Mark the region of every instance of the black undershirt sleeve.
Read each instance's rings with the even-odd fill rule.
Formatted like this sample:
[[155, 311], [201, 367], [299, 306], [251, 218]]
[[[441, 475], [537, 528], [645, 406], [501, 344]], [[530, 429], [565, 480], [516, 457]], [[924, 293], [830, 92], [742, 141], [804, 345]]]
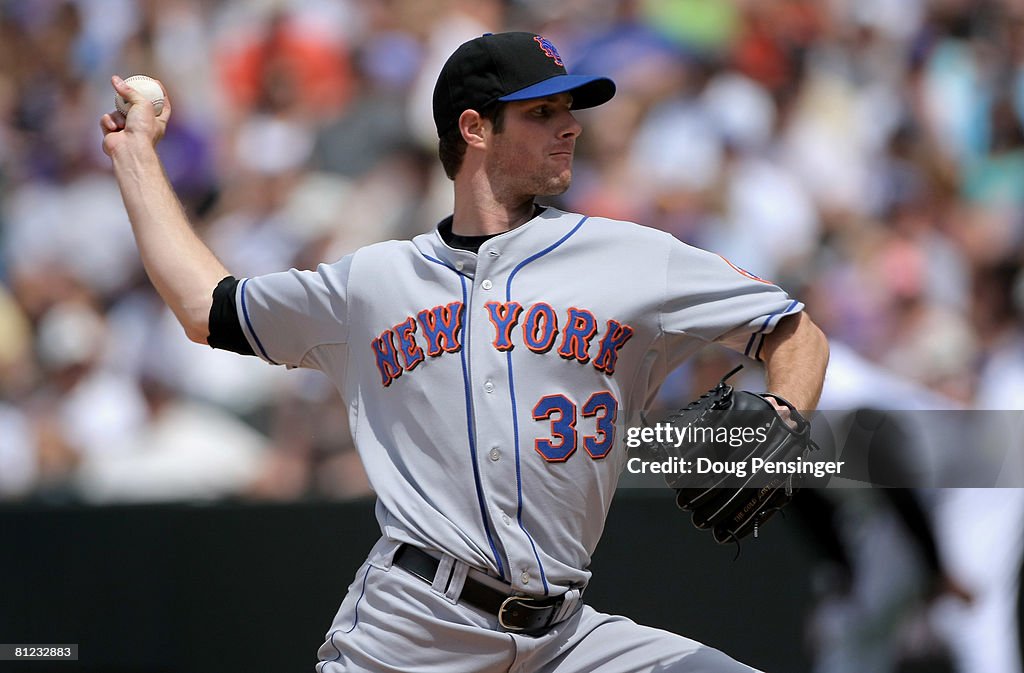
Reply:
[[209, 316], [209, 335], [207, 342], [213, 348], [231, 351], [243, 355], [256, 355], [244, 334], [240, 323], [235, 299], [239, 280], [232, 276], [227, 276], [219, 282], [213, 293], [213, 300]]

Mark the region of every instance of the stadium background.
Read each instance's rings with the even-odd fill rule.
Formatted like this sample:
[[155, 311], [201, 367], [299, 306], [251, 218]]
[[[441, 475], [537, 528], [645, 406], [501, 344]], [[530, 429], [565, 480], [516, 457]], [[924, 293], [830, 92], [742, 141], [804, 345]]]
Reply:
[[[610, 74], [620, 87], [614, 104], [583, 113], [574, 187], [554, 205], [649, 224], [724, 255], [802, 298], [844, 358], [961, 407], [1019, 409], [1024, 401], [1024, 207], [1024, 3], [1017, 0], [568, 0], [261, 0], [0, 0], [0, 587], [0, 641], [90, 639], [106, 658], [91, 663], [113, 671], [229, 669], [275, 639], [271, 632], [290, 620], [308, 648], [289, 641], [264, 651], [312, 653], [372, 533], [365, 482], [335, 393], [317, 373], [286, 371], [189, 343], [142, 273], [96, 121], [112, 104], [109, 74], [152, 73], [168, 87], [175, 114], [160, 154], [196, 228], [238, 277], [332, 260], [368, 242], [420, 233], [449, 211], [450, 190], [437, 161], [429, 95], [436, 73], [454, 46], [483, 32], [517, 28], [542, 32], [558, 46], [571, 71]], [[591, 595], [611, 609], [702, 637], [769, 670], [808, 670], [813, 595], [821, 565], [793, 523], [740, 557], [692, 537], [663, 494], [626, 492], [620, 505], [651, 530], [616, 514], [594, 566], [601, 574]], [[726, 366], [714, 351], [672, 377], [659, 402], [667, 408], [688, 399]], [[764, 568], [763, 586], [735, 586], [755, 565]], [[707, 579], [689, 586], [674, 580], [707, 572]], [[89, 611], [73, 601], [83, 591]]]

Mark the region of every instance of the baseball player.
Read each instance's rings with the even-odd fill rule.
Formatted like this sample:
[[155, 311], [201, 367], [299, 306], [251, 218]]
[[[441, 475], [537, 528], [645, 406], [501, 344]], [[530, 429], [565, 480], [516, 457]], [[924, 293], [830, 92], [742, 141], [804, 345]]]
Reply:
[[246, 279], [234, 279], [193, 233], [163, 173], [155, 149], [171, 114], [169, 100], [158, 118], [142, 97], [114, 77], [113, 88], [134, 104], [126, 116], [110, 113], [100, 122], [147, 273], [192, 340], [288, 366], [317, 368], [333, 380], [346, 402], [354, 438], [375, 492], [382, 536], [358, 571], [319, 651], [318, 673], [424, 671], [449, 673], [505, 671], [613, 672], [652, 671], [719, 672], [752, 670], [702, 643], [593, 610], [581, 601], [590, 576], [588, 568], [625, 460], [622, 428], [637, 423], [667, 373], [708, 342], [720, 343], [766, 363], [769, 388], [807, 411], [817, 403], [827, 359], [827, 342], [794, 298], [714, 254], [693, 248], [652, 228], [538, 206], [535, 197], [562, 193], [570, 186], [574, 146], [582, 129], [573, 112], [611, 100], [616, 87], [608, 78], [568, 75], [556, 47], [541, 36], [520, 32], [484, 35], [457, 48], [440, 73], [432, 103], [442, 162], [454, 184], [455, 212], [425, 235], [368, 246], [334, 263]]

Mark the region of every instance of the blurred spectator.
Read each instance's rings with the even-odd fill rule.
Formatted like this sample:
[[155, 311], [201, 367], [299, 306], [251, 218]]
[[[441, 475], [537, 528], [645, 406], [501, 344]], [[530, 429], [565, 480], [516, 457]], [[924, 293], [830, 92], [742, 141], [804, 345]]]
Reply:
[[0, 402], [0, 501], [28, 496], [36, 485], [38, 468], [34, 440], [27, 420], [20, 410], [4, 403]]
[[[234, 21], [222, 37], [218, 58], [222, 85], [226, 88], [231, 105], [244, 116], [248, 112], [281, 111], [312, 119], [324, 120], [337, 114], [352, 94], [349, 55], [340, 29], [346, 17], [344, 2], [281, 3], [268, 14], [257, 9], [249, 21]], [[234, 3], [236, 10], [242, 5]]]
[[105, 318], [90, 304], [81, 299], [64, 301], [50, 308], [40, 317], [37, 328], [36, 353], [44, 379], [23, 401], [37, 444], [37, 478], [40, 491], [50, 498], [63, 499], [74, 497], [73, 480], [79, 465], [87, 456], [107, 454], [116, 450], [115, 439], [137, 431], [144, 421], [143, 400], [135, 380], [104, 368], [102, 362], [108, 334]]
[[141, 380], [146, 415], [143, 423], [110, 437], [111, 446], [107, 452], [91, 454], [85, 457], [75, 479], [75, 486], [87, 502], [151, 502], [223, 498], [243, 494], [258, 475], [266, 458], [267, 440], [239, 419], [211, 405], [197, 403], [183, 398], [158, 375], [146, 373]]
[[32, 352], [34, 345], [31, 326], [22, 308], [0, 283], [0, 400], [16, 400], [23, 396], [30, 388], [35, 374]]

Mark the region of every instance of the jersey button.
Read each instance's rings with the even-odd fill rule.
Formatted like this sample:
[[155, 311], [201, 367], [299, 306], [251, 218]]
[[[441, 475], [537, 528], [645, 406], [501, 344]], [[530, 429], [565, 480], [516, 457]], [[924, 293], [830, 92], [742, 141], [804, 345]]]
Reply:
[[520, 578], [523, 585], [524, 584], [525, 585], [529, 583], [530, 579], [530, 575], [527, 571], [523, 571]]
[[488, 393], [492, 393], [493, 392], [495, 387], [493, 383], [489, 380], [484, 383], [483, 389]]
[[456, 261], [455, 266], [458, 271], [462, 271], [463, 270], [465, 266], [465, 262], [463, 261]]
[[496, 249], [492, 249], [487, 253], [492, 257], [496, 257], [500, 256], [500, 252]]
[[501, 456], [499, 448], [492, 448], [489, 455], [492, 461], [499, 461]]
[[502, 517], [502, 522], [507, 526], [511, 524], [511, 519], [507, 514], [503, 514]]
[[485, 290], [489, 290], [493, 287], [493, 283], [488, 279], [489, 280], [485, 280], [481, 283], [481, 287]]

